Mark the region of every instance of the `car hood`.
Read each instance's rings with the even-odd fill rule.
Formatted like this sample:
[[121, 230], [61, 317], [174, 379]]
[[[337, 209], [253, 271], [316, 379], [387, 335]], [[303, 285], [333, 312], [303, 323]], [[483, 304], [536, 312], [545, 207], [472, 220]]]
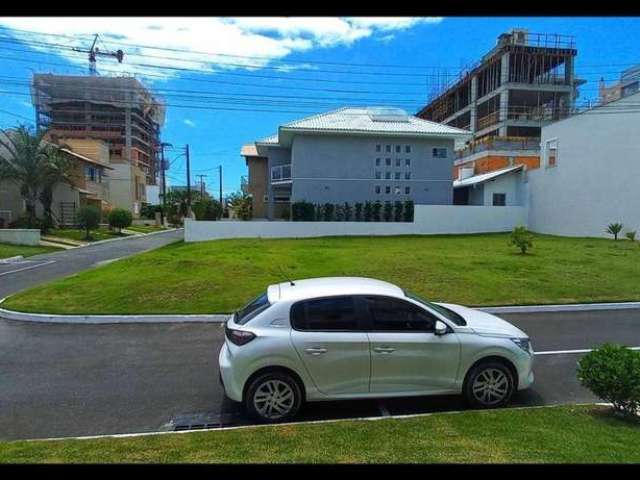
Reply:
[[508, 322], [496, 316], [479, 310], [466, 307], [460, 305], [444, 303], [437, 303], [457, 313], [463, 317], [467, 323], [467, 327], [471, 328], [474, 332], [483, 335], [501, 336], [510, 337], [528, 337], [528, 335], [524, 332]]

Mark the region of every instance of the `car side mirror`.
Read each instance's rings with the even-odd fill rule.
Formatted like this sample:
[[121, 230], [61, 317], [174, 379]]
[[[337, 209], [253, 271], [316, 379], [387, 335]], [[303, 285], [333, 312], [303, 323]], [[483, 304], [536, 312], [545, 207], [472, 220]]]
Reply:
[[443, 322], [439, 320], [437, 320], [435, 324], [435, 334], [439, 336], [446, 334], [448, 331], [448, 326]]

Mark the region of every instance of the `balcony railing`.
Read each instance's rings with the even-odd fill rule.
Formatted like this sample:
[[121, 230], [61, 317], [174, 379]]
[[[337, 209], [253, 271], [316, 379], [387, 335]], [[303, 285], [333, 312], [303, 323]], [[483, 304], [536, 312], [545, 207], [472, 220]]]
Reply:
[[271, 182], [291, 181], [291, 164], [287, 164], [283, 165], [275, 166], [271, 168]]
[[530, 151], [539, 150], [540, 138], [536, 137], [510, 137], [488, 136], [473, 142], [465, 148], [456, 151], [456, 158], [460, 159], [475, 153], [491, 150]]

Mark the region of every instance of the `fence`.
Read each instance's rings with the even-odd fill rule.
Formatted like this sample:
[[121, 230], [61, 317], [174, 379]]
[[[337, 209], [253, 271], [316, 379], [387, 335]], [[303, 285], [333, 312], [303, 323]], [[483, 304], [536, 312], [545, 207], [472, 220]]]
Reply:
[[415, 205], [414, 222], [298, 222], [276, 221], [203, 221], [185, 220], [185, 242], [191, 242], [235, 238], [292, 238], [334, 236], [378, 236], [401, 235], [462, 234], [511, 231], [516, 225], [527, 225], [527, 207], [511, 206], [497, 207], [491, 206], [425, 205]]

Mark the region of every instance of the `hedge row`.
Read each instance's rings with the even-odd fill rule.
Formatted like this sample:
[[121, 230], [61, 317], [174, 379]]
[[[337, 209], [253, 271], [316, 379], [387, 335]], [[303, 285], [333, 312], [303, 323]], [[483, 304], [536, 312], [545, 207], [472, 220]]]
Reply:
[[412, 222], [414, 215], [414, 205], [413, 201], [409, 200], [404, 202], [399, 201], [382, 203], [379, 201], [373, 202], [369, 201], [362, 203], [355, 203], [353, 206], [347, 202], [340, 204], [324, 203], [326, 204], [314, 204], [310, 202], [302, 201], [292, 203], [291, 209], [292, 221], [324, 221], [391, 222]]

